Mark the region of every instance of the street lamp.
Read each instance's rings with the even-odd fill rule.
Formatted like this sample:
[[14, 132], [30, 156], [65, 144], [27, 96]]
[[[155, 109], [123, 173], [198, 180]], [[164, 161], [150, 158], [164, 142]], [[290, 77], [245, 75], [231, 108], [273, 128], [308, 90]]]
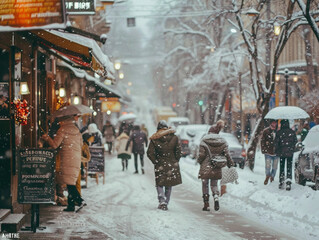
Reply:
[[279, 35], [281, 31], [281, 27], [279, 23], [277, 22], [275, 22], [274, 25], [274, 33], [277, 37]]
[[121, 67], [121, 63], [120, 62], [116, 62], [114, 65], [115, 70], [119, 70]]
[[275, 78], [276, 81], [278, 82], [280, 79], [280, 75], [283, 75], [285, 78], [285, 106], [288, 106], [288, 83], [289, 75], [295, 75], [293, 79], [295, 83], [297, 78], [298, 81], [297, 72], [295, 71], [290, 71], [288, 70], [290, 69], [286, 68], [282, 71], [277, 72], [277, 74]]

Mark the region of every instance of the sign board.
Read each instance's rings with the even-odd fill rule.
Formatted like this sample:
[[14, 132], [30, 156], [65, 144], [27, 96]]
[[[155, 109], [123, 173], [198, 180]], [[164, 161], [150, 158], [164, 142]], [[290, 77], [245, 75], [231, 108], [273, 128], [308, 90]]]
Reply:
[[39, 0], [26, 1], [16, 0], [8, 0], [4, 1], [0, 1], [0, 31], [11, 31], [42, 28], [65, 28], [66, 22], [63, 0], [45, 0], [47, 1]]
[[95, 13], [95, 1], [93, 0], [66, 0], [65, 3], [66, 7], [66, 11], [68, 14], [77, 15], [87, 15], [91, 14], [94, 15]]
[[104, 158], [104, 147], [89, 147], [91, 156], [91, 160], [88, 163], [88, 172], [91, 173], [104, 173], [104, 167], [105, 163]]
[[55, 183], [55, 176], [54, 172], [55, 168], [55, 150], [47, 149], [19, 149], [19, 167], [18, 190], [18, 203], [29, 203], [33, 204], [46, 203], [54, 203], [55, 201], [54, 197]]
[[127, 27], [135, 27], [135, 18], [133, 17], [129, 18], [127, 18]]
[[102, 99], [101, 106], [101, 112], [107, 112], [109, 110], [113, 112], [120, 112], [121, 108], [121, 104], [118, 99], [119, 98], [100, 98], [101, 101]]

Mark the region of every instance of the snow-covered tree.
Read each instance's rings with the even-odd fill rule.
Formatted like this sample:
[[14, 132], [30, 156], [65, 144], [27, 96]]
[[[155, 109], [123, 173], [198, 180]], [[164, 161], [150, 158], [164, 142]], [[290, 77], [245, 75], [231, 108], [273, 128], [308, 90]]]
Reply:
[[[236, 15], [237, 25], [243, 37], [249, 56], [249, 64], [251, 84], [254, 91], [257, 102], [257, 107], [259, 114], [258, 120], [249, 143], [248, 145], [247, 154], [249, 166], [252, 171], [254, 166], [255, 153], [259, 137], [263, 129], [263, 119], [269, 110], [269, 101], [274, 90], [276, 73], [279, 62], [279, 58], [291, 34], [300, 26], [307, 24], [303, 15], [295, 6], [297, 2], [293, 1], [284, 1], [275, 3], [274, 9], [275, 13], [267, 14], [271, 2], [267, 0], [252, 1], [256, 7], [256, 11], [260, 13], [253, 17], [252, 24], [248, 26], [243, 20], [242, 14], [249, 6], [245, 4], [245, 0], [233, 0], [233, 11]], [[272, 26], [279, 23], [281, 27], [279, 36], [276, 37], [268, 31], [272, 31]], [[267, 43], [274, 43], [274, 47], [272, 50]], [[264, 57], [268, 55], [272, 58], [270, 62]], [[270, 39], [264, 38], [265, 36], [269, 37], [274, 36]], [[284, 11], [280, 11], [283, 7]]]
[[185, 107], [186, 113], [191, 109], [194, 111], [198, 99], [203, 95], [206, 100], [206, 111], [209, 111], [210, 123], [214, 122], [219, 115], [219, 108], [222, 108], [229, 90], [229, 86], [238, 80], [238, 60], [240, 51], [240, 44], [232, 26], [228, 20], [232, 18], [233, 14], [229, 12], [231, 5], [231, 1], [216, 1], [188, 0], [175, 6], [170, 13], [172, 17], [168, 16], [165, 23], [165, 27], [164, 31], [167, 51], [162, 63], [164, 74], [165, 85], [173, 85], [173, 89], [178, 89], [177, 101], [185, 100], [185, 92], [187, 96]]

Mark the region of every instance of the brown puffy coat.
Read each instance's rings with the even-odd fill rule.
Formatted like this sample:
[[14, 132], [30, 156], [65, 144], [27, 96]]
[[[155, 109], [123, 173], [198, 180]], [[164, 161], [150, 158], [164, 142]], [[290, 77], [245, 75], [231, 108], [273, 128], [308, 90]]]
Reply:
[[222, 178], [222, 173], [221, 169], [213, 168], [210, 162], [209, 152], [208, 151], [204, 143], [203, 142], [208, 146], [210, 150], [212, 155], [223, 155], [226, 157], [227, 161], [227, 166], [230, 167], [234, 164], [229, 154], [227, 142], [218, 134], [208, 133], [210, 134], [205, 135], [201, 141], [198, 160], [197, 160], [200, 165], [200, 168], [198, 177], [202, 179], [212, 179], [217, 180]]
[[154, 165], [155, 169], [155, 174], [156, 186], [174, 186], [182, 183], [179, 165], [179, 160], [181, 156], [181, 149], [178, 140], [178, 138], [174, 135], [175, 131], [171, 129], [164, 128], [159, 130], [149, 138], [151, 139], [147, 152], [147, 155]]
[[60, 176], [62, 182], [68, 185], [75, 185], [80, 172], [81, 160], [82, 136], [78, 128], [75, 124], [73, 119], [69, 119], [60, 123], [60, 127], [53, 139], [52, 140], [49, 136], [47, 140], [49, 145], [55, 149], [59, 149], [60, 157], [61, 159], [60, 172], [57, 172]]

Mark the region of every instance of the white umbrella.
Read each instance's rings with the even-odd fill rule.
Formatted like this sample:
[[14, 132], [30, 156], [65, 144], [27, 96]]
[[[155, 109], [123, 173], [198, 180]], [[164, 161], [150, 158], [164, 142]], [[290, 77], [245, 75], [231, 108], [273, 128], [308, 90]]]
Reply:
[[264, 118], [267, 119], [291, 119], [289, 120], [298, 119], [305, 119], [310, 117], [304, 110], [298, 107], [294, 106], [279, 106], [281, 107], [276, 107], [272, 109], [268, 112]]
[[132, 113], [127, 113], [129, 114], [125, 114], [119, 117], [118, 121], [122, 121], [135, 120], [137, 116], [136, 115]]

